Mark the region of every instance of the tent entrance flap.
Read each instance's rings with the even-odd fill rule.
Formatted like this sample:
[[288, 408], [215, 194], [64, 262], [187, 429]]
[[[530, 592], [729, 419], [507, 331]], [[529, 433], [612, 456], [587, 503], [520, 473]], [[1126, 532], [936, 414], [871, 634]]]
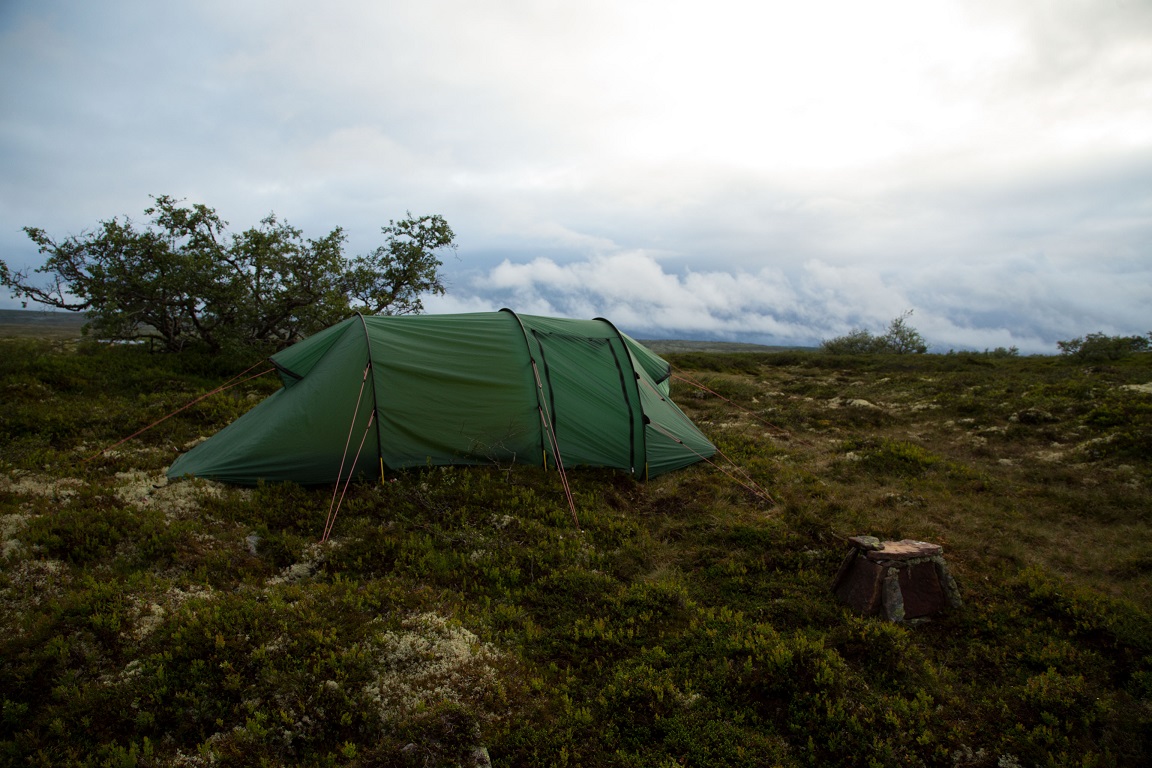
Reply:
[[538, 454], [540, 430], [528, 353], [519, 339], [515, 318], [499, 313], [467, 315], [433, 315], [365, 318], [371, 340], [382, 455], [388, 467], [395, 469], [432, 465], [522, 462]]
[[607, 466], [632, 471], [641, 463], [642, 447], [637, 446], [636, 436], [639, 407], [628, 391], [626, 375], [621, 360], [622, 346], [617, 340], [534, 331], [533, 335], [539, 346], [553, 426], [565, 466], [572, 467], [582, 465]]

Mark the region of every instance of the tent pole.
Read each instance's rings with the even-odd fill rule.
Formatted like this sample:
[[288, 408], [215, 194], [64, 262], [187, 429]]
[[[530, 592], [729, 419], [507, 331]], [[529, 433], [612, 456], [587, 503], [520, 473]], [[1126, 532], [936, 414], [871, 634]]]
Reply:
[[[363, 313], [357, 312], [359, 318], [364, 332], [368, 365], [372, 375], [372, 387], [373, 411], [379, 413], [379, 405], [376, 392], [375, 371], [372, 355], [371, 339]], [[381, 429], [381, 425], [382, 419], [376, 419], [376, 439], [378, 455], [381, 461], [381, 480], [383, 483], [383, 453]]]

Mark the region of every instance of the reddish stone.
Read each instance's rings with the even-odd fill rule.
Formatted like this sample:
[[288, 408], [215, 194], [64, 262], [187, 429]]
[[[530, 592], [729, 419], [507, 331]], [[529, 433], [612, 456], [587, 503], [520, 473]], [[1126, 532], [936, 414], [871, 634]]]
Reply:
[[946, 606], [945, 594], [939, 580], [936, 565], [932, 562], [925, 562], [899, 568], [899, 582], [904, 604], [904, 618], [913, 618], [930, 615], [943, 610]]
[[834, 589], [838, 599], [850, 607], [866, 615], [876, 613], [879, 609], [882, 593], [882, 586], [885, 568], [862, 557], [855, 557], [848, 567], [844, 569]]

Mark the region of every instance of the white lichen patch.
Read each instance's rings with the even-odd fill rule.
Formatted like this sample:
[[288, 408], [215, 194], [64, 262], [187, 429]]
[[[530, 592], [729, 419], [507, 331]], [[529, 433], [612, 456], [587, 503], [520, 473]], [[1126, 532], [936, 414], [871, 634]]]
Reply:
[[149, 505], [150, 498], [154, 490], [167, 484], [167, 478], [161, 473], [153, 473], [137, 470], [120, 472], [115, 474], [116, 487], [114, 491], [116, 496], [122, 501], [133, 506], [142, 507]]
[[168, 764], [171, 768], [208, 768], [223, 764], [218, 753], [219, 745], [228, 738], [224, 733], [216, 732], [210, 736], [198, 747], [195, 753], [189, 754], [178, 748]]
[[507, 514], [501, 515], [492, 515], [489, 519], [493, 527], [503, 530], [512, 524], [516, 522], [516, 518]]
[[143, 673], [143, 664], [140, 659], [135, 659], [128, 662], [123, 669], [111, 674], [105, 675], [100, 678], [101, 682], [106, 685], [117, 685], [129, 683], [135, 679], [140, 678]]
[[184, 603], [191, 600], [212, 600], [215, 596], [215, 592], [210, 586], [192, 585], [185, 588], [173, 587], [155, 598], [135, 597], [131, 599], [131, 611], [133, 619], [122, 634], [125, 639], [142, 640], [146, 638], [160, 626], [166, 617]]
[[208, 440], [210, 436], [200, 436], [195, 439], [184, 444], [181, 448], [181, 452], [186, 452]]
[[131, 632], [127, 633], [132, 639], [142, 640], [152, 633], [163, 621], [167, 611], [160, 603], [146, 603]]
[[13, 472], [11, 476], [5, 475], [0, 475], [0, 490], [18, 495], [60, 499], [66, 499], [76, 495], [79, 489], [84, 486], [84, 481], [78, 478], [65, 477], [61, 478], [56, 478], [18, 472]]
[[1131, 391], [1139, 392], [1147, 394], [1152, 394], [1152, 382], [1142, 384], [1123, 385], [1119, 388]]
[[9, 615], [14, 615], [38, 608], [60, 594], [68, 587], [71, 580], [68, 570], [61, 561], [53, 560], [34, 560], [24, 559], [5, 566], [5, 579], [0, 587], [0, 617], [4, 617], [6, 626], [15, 626], [18, 633], [23, 631], [23, 622], [7, 622]]
[[329, 539], [326, 543], [315, 542], [305, 547], [300, 561], [281, 570], [278, 575], [267, 580], [266, 585], [271, 586], [295, 582], [309, 577], [317, 571], [325, 560], [327, 549], [338, 546], [338, 541]]
[[420, 709], [443, 703], [450, 703], [473, 708], [483, 717], [484, 704], [502, 689], [498, 667], [501, 656], [497, 650], [481, 641], [471, 632], [456, 622], [434, 613], [415, 614], [405, 620], [400, 630], [384, 632], [373, 641], [377, 670], [372, 682], [363, 690], [377, 707], [382, 721], [391, 722]]
[[266, 585], [271, 586], [295, 582], [309, 577], [316, 571], [316, 563], [309, 561], [301, 561], [285, 568], [281, 570], [277, 576], [269, 578]]
[[1108, 445], [1116, 440], [1116, 435], [1112, 434], [1094, 438], [1081, 442], [1074, 447], [1076, 451], [1089, 453]]
[[827, 402], [828, 408], [854, 408], [874, 410], [885, 410], [886, 406], [878, 405], [868, 400], [857, 398], [845, 398], [837, 396], [831, 399]]
[[[197, 478], [192, 478], [170, 483], [163, 472], [136, 471], [117, 472], [115, 494], [124, 502], [140, 509], [147, 508], [160, 509], [169, 519], [181, 519], [190, 517], [198, 512], [201, 501], [208, 498], [220, 498], [225, 491], [225, 485]], [[245, 493], [236, 489], [235, 493]]]
[[[203, 500], [223, 497], [227, 487], [222, 484], [197, 478], [167, 484], [155, 489], [151, 497], [153, 504], [164, 512], [167, 517], [174, 519], [186, 519], [193, 516], [199, 516], [200, 505]], [[246, 489], [230, 489], [232, 494], [244, 496], [251, 492]]]
[[0, 559], [6, 559], [10, 556], [17, 554], [22, 547], [21, 542], [15, 537], [22, 530], [31, 516], [26, 514], [9, 514], [0, 516]]
[[72, 450], [73, 454], [86, 460], [97, 456], [107, 459], [123, 459], [130, 460], [142, 457], [151, 458], [167, 452], [168, 449], [156, 446], [135, 446], [129, 443], [111, 448], [98, 448], [94, 449], [86, 443], [82, 443]]

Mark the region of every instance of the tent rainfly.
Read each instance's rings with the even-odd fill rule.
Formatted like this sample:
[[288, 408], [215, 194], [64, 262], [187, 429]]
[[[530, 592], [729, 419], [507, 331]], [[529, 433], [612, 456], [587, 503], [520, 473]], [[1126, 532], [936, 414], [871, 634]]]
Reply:
[[583, 465], [618, 468], [641, 478], [672, 471], [713, 455], [716, 449], [669, 398], [670, 365], [604, 319], [578, 320], [519, 315], [506, 309], [499, 312], [449, 315], [353, 316], [270, 357], [284, 386], [216, 435], [179, 457], [167, 471], [168, 478], [194, 476], [238, 484], [279, 481], [326, 485], [350, 476], [380, 477], [384, 470], [417, 466], [519, 462], [553, 467], [559, 458], [565, 468]]

